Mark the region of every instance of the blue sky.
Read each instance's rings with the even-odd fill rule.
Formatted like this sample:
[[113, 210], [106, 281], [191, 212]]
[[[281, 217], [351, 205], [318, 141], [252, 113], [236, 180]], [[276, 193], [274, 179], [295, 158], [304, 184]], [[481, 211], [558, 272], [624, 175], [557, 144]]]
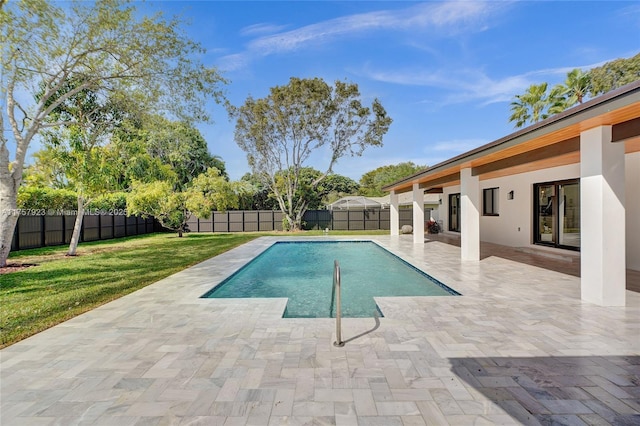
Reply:
[[[640, 52], [640, 3], [609, 1], [549, 1], [521, 2], [496, 1], [402, 2], [365, 1], [333, 2], [158, 1], [145, 3], [141, 8], [179, 15], [191, 22], [185, 31], [208, 50], [202, 59], [205, 64], [216, 66], [230, 82], [226, 87], [227, 96], [233, 105], [241, 105], [249, 94], [256, 98], [265, 97], [272, 86], [287, 84], [290, 77], [321, 77], [326, 81], [347, 80], [358, 84], [363, 98], [369, 102], [377, 97], [394, 121], [384, 140], [384, 148], [368, 148], [361, 157], [341, 159], [333, 171], [358, 181], [363, 173], [384, 165], [410, 161], [423, 165], [432, 165], [513, 132], [513, 125], [508, 122], [509, 105], [514, 95], [521, 93], [531, 84], [546, 81], [553, 84], [563, 81], [568, 71], [574, 68], [586, 69], [620, 57], [630, 57]], [[231, 179], [238, 179], [249, 170], [245, 156], [233, 140], [234, 126], [222, 108], [212, 105], [215, 124], [199, 126], [212, 153], [223, 158]], [[311, 165], [322, 171], [327, 167], [326, 155], [318, 154]]]

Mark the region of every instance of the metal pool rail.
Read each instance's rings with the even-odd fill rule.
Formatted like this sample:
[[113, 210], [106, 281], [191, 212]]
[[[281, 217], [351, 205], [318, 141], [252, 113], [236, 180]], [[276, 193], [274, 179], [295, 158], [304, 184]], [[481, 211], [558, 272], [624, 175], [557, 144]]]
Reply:
[[341, 285], [340, 268], [338, 260], [334, 260], [334, 274], [333, 278], [332, 301], [332, 307], [335, 299], [336, 313], [336, 341], [334, 342], [334, 346], [341, 347], [346, 343], [342, 341], [341, 330]]

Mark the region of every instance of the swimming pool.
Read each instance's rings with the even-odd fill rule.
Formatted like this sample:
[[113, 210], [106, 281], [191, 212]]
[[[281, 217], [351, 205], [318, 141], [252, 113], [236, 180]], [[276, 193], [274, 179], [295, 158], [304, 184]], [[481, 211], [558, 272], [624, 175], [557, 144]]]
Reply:
[[371, 317], [376, 314], [381, 315], [373, 297], [422, 296], [447, 296], [460, 294], [371, 241], [297, 241], [293, 242], [277, 242], [202, 297], [209, 298], [248, 298], [287, 297], [288, 301], [283, 317], [290, 318], [326, 318], [335, 316], [335, 311], [332, 307], [333, 264], [335, 259], [340, 262], [342, 282], [342, 317]]

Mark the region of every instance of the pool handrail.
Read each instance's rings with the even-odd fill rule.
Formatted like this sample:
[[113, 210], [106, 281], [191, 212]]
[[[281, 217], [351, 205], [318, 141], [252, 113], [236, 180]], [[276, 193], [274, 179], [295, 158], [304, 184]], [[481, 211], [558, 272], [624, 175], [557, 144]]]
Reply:
[[332, 300], [332, 307], [335, 298], [336, 314], [336, 340], [333, 345], [337, 347], [342, 347], [346, 343], [342, 341], [341, 330], [341, 281], [340, 268], [338, 260], [334, 260], [334, 273], [333, 277]]

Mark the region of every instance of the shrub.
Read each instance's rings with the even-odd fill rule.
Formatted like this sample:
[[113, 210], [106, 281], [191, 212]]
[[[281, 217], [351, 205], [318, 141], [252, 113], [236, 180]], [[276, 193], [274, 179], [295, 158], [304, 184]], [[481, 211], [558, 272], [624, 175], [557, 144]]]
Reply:
[[51, 209], [74, 210], [77, 208], [77, 194], [71, 190], [65, 189], [55, 189], [47, 187], [29, 186], [23, 186], [18, 189], [17, 206], [20, 209], [43, 209], [47, 210]]

